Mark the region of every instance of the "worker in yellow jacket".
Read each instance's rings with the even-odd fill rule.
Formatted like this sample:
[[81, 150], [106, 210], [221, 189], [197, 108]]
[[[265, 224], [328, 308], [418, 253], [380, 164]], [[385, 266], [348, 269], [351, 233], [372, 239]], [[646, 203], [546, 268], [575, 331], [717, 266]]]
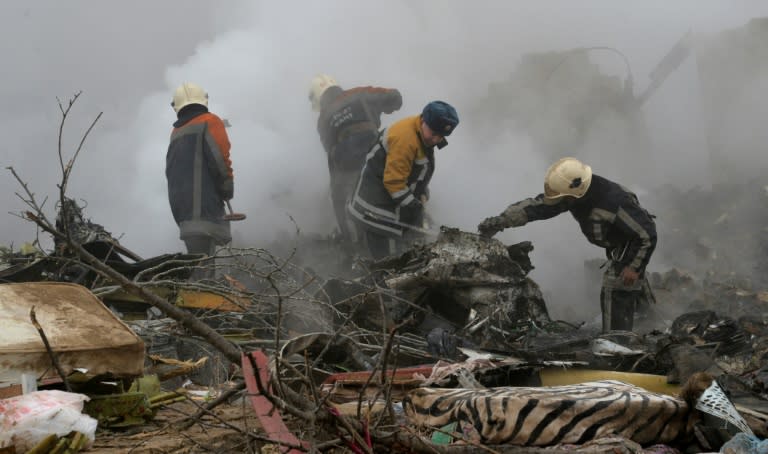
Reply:
[[353, 197], [348, 207], [351, 217], [356, 221], [369, 252], [374, 259], [401, 252], [423, 225], [424, 205], [429, 198], [428, 186], [435, 168], [434, 147], [442, 148], [447, 145], [446, 137], [451, 134], [459, 122], [456, 110], [450, 105], [442, 101], [433, 101], [426, 105], [421, 114], [402, 119], [380, 133], [376, 142], [368, 154]]

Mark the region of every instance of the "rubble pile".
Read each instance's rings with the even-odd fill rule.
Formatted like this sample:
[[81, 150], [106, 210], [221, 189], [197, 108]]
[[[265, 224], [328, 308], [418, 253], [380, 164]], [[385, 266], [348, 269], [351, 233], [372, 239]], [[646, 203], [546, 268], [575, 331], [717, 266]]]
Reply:
[[686, 190], [681, 190], [672, 186], [665, 186], [649, 194], [660, 233], [659, 260], [672, 267], [685, 270], [705, 282], [718, 282], [749, 291], [768, 289], [768, 228], [768, 179], [757, 179], [749, 181], [715, 185], [710, 188], [698, 187]]
[[[598, 333], [594, 328], [551, 319], [539, 287], [530, 277], [532, 243], [509, 244], [443, 226], [435, 241], [415, 245], [401, 255], [374, 262], [348, 259], [355, 266], [345, 278], [325, 276], [294, 264], [302, 255], [284, 261], [262, 250], [222, 250], [214, 260], [179, 254], [144, 259], [130, 257], [130, 252], [78, 212], [79, 225], [97, 232], [77, 234], [109, 266], [198, 319], [241, 352], [254, 352], [239, 361], [209, 339], [86, 266], [87, 274], [72, 273], [80, 265], [67, 247], [54, 254], [4, 251], [11, 265], [0, 272], [7, 281], [70, 281], [72, 276], [102, 300], [111, 317], [120, 317], [146, 347], [143, 382], [121, 377], [126, 386], [104, 383], [115, 374], [88, 376], [75, 382], [76, 391], [89, 394], [95, 404], [85, 405], [102, 429], [150, 425], [159, 408], [195, 398], [190, 383], [233, 396], [246, 387], [268, 438], [277, 440], [287, 427], [299, 437], [281, 443], [297, 443], [309, 435], [302, 413], [328, 410], [332, 429], [315, 429], [314, 439], [332, 442], [333, 431], [356, 419], [365, 406], [371, 418], [394, 422], [431, 435], [394, 441], [377, 427], [368, 427], [371, 445], [396, 451], [395, 445], [439, 447], [440, 433], [450, 432], [449, 441], [463, 439], [480, 444], [518, 442], [531, 434], [505, 431], [495, 438], [476, 426], [491, 423], [483, 417], [469, 424], [472, 409], [486, 402], [495, 407], [514, 395], [522, 409], [529, 405], [525, 397], [532, 392], [555, 407], [582, 392], [581, 383], [593, 390], [617, 388], [600, 380], [618, 380], [637, 397], [633, 404], [643, 412], [644, 392], [674, 395], [703, 372], [725, 393], [756, 436], [768, 436], [768, 370], [764, 364], [768, 349], [768, 320], [761, 315], [768, 295], [711, 272], [704, 281], [678, 269], [649, 276], [658, 301], [636, 332]], [[462, 425], [434, 427], [414, 413], [413, 398], [431, 393], [437, 396], [463, 396], [453, 408]], [[699, 449], [712, 450], [727, 442], [733, 433], [688, 420], [695, 413], [675, 415], [682, 422], [674, 430]], [[575, 438], [585, 450], [599, 439], [613, 449], [670, 440], [628, 433], [612, 441], [594, 434]], [[209, 266], [214, 270], [210, 279], [190, 280], [194, 268]], [[676, 397], [648, 398], [655, 402], [690, 407]], [[270, 391], [284, 400], [277, 417]], [[685, 421], [698, 428], [691, 433]], [[550, 446], [540, 440], [530, 445]], [[71, 371], [76, 365], [64, 362]]]
[[[528, 254], [532, 249], [531, 243], [521, 243], [507, 247], [499, 241], [451, 228], [443, 228], [435, 241], [425, 245], [418, 245], [401, 255], [370, 264], [374, 277], [386, 298], [386, 310], [383, 315], [377, 307], [379, 295], [363, 297], [364, 311], [353, 312], [356, 321], [370, 329], [389, 328], [411, 318], [404, 331], [436, 339], [433, 351], [448, 356], [454, 356], [456, 344], [449, 348], [446, 343], [451, 339], [461, 338], [461, 342], [483, 348], [503, 348], [509, 346], [531, 329], [546, 326], [551, 323], [540, 289], [527, 275], [532, 268]], [[348, 310], [354, 302], [354, 296], [364, 294], [366, 287], [364, 282], [348, 282], [332, 279], [325, 284], [324, 292], [330, 305], [341, 305]]]

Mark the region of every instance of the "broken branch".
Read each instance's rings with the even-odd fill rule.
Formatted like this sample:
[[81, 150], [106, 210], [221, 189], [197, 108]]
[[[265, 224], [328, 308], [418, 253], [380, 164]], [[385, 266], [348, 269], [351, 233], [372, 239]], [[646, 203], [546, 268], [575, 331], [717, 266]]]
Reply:
[[30, 320], [38, 332], [42, 340], [48, 354], [51, 359], [53, 365], [64, 384], [65, 388], [68, 392], [72, 391], [71, 387], [63, 370], [58, 360], [56, 353], [54, 352], [42, 327], [37, 320], [35, 312], [35, 306], [32, 306], [30, 310]]

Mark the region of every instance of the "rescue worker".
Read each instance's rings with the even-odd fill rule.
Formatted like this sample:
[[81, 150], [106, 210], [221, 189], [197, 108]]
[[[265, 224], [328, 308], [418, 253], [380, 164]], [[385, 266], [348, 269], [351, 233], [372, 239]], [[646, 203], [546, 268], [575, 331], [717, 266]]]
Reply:
[[319, 75], [312, 79], [309, 96], [313, 109], [319, 113], [317, 129], [327, 156], [330, 179], [332, 203], [340, 231], [345, 239], [349, 241], [355, 240], [347, 218], [345, 206], [354, 191], [355, 185], [366, 156], [372, 145], [376, 140], [381, 123], [381, 115], [394, 112], [402, 107], [402, 98], [399, 90], [367, 86], [343, 90], [334, 79], [327, 75]]
[[417, 231], [422, 228], [425, 204], [429, 198], [429, 183], [435, 169], [434, 147], [442, 148], [447, 145], [446, 137], [450, 135], [459, 123], [457, 112], [452, 106], [442, 101], [433, 101], [425, 106], [421, 114], [401, 119], [380, 133], [376, 142], [368, 154], [353, 197], [348, 207], [349, 213], [357, 222], [363, 232], [368, 251], [374, 259], [401, 252], [410, 242], [418, 238]]
[[233, 172], [230, 157], [230, 142], [222, 120], [208, 110], [208, 94], [198, 85], [191, 83], [183, 83], [175, 91], [171, 105], [177, 113], [178, 120], [174, 123], [166, 158], [166, 173], [170, 206], [175, 220], [180, 230], [180, 238], [185, 242], [188, 253], [214, 255], [216, 245], [224, 245], [231, 241], [229, 221], [224, 220], [225, 212], [224, 203], [233, 197]]
[[565, 157], [550, 166], [546, 174], [543, 194], [514, 203], [498, 216], [489, 217], [478, 225], [479, 234], [490, 237], [505, 228], [522, 226], [533, 221], [549, 219], [569, 210], [579, 224], [582, 232], [590, 242], [605, 249], [608, 260], [601, 290], [602, 331], [617, 330], [631, 331], [633, 327], [633, 316], [638, 307], [646, 308], [654, 300], [644, 272], [656, 245], [657, 239], [655, 223], [652, 216], [641, 206], [635, 194], [618, 184], [598, 175], [594, 175], [591, 168], [573, 157]]

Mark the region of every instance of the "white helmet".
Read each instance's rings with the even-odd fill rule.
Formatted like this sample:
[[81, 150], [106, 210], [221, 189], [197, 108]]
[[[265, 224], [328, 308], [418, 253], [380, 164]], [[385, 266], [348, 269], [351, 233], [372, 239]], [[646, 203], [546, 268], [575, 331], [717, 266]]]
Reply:
[[176, 88], [171, 105], [177, 113], [184, 107], [190, 104], [200, 104], [207, 107], [208, 105], [208, 95], [202, 87], [192, 83], [184, 83]]
[[309, 99], [312, 105], [312, 109], [315, 111], [320, 111], [320, 100], [324, 92], [329, 88], [333, 86], [338, 86], [337, 82], [332, 76], [321, 74], [314, 77], [311, 82], [309, 94]]
[[552, 164], [547, 171], [545, 178], [544, 191], [544, 201], [557, 202], [561, 197], [570, 196], [577, 198], [581, 198], [587, 191], [590, 185], [592, 177], [592, 171], [591, 167], [572, 157], [565, 157]]

